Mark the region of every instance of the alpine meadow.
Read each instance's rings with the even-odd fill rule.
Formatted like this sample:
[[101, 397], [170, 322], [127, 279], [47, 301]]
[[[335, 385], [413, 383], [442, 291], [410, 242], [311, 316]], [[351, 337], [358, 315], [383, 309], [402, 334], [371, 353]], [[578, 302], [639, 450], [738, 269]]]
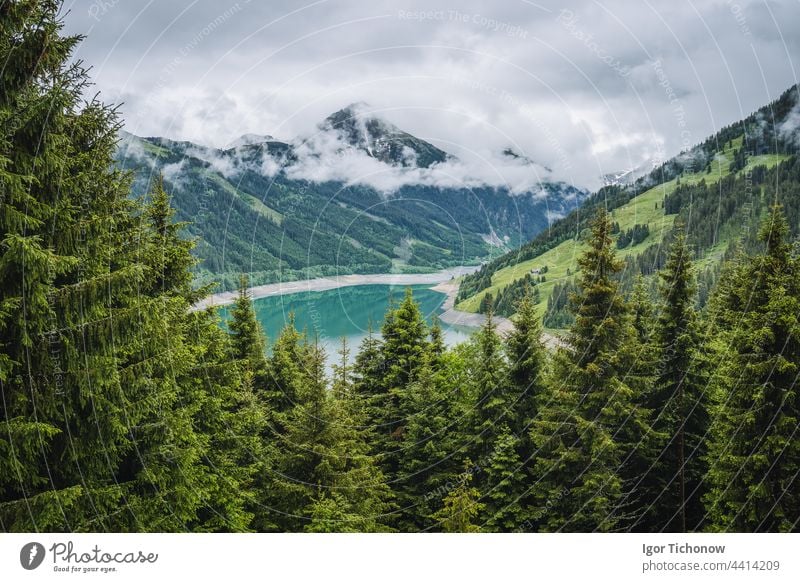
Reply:
[[[565, 84], [555, 104], [572, 103], [552, 132], [543, 129], [556, 115], [518, 113], [549, 91], [524, 99], [479, 85], [486, 48], [460, 49], [435, 65], [442, 75], [455, 74], [463, 59], [475, 59], [475, 83], [453, 83], [463, 95], [431, 88], [426, 54], [460, 38], [377, 40], [418, 52], [368, 55], [378, 64], [346, 61], [382, 32], [338, 33], [348, 56], [332, 76], [298, 87], [321, 73], [310, 64], [265, 72], [253, 61], [255, 85], [244, 85], [245, 71], [212, 100], [213, 76], [177, 72], [203, 59], [248, 58], [249, 44], [217, 47], [244, 19], [245, 3], [176, 53], [181, 58], [158, 85], [159, 57], [144, 45], [120, 49], [108, 62], [91, 53], [93, 34], [107, 42], [123, 4], [93, 3], [99, 25], [85, 34], [73, 32], [86, 8], [56, 0], [0, 0], [0, 531], [9, 533], [184, 532], [790, 533], [800, 527], [800, 84], [774, 71], [747, 79], [758, 88], [736, 97], [739, 108], [686, 115], [691, 140], [654, 139], [666, 154], [630, 157], [631, 150], [649, 151], [649, 135], [676, 126], [673, 100], [691, 99], [674, 67], [669, 96], [649, 63], [619, 73], [587, 48], [597, 41], [621, 63], [633, 57], [612, 39], [578, 41], [592, 17], [566, 22], [555, 7], [542, 18], [606, 80], [580, 98]], [[453, 18], [390, 16], [404, 26], [472, 27], [463, 36], [527, 42], [525, 54], [547, 49], [504, 21]], [[593, 116], [624, 83], [666, 107], [639, 122], [633, 105], [621, 107], [617, 140]], [[280, 59], [328, 60], [281, 38]], [[403, 86], [385, 86], [381, 107], [351, 97], [361, 91], [373, 102], [384, 72]], [[248, 133], [230, 142], [240, 124], [292, 137]], [[702, 93], [710, 111], [732, 88]], [[337, 317], [353, 330], [333, 333], [322, 323]], [[628, 156], [594, 163], [622, 143]], [[517, 113], [481, 114], [484, 101]], [[451, 118], [435, 121], [446, 94]], [[181, 82], [192, 83], [185, 102], [176, 97]], [[754, 39], [764, 23], [748, 12]], [[518, 69], [512, 85], [536, 80]], [[170, 124], [153, 112], [158, 106], [170, 111]], [[494, 127], [503, 139], [480, 135]]]

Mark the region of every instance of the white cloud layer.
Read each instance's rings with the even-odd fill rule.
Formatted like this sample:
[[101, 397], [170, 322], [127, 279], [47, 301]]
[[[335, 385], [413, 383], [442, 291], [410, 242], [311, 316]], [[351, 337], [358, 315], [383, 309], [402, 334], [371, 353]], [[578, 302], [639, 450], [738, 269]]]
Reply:
[[294, 179], [303, 179], [317, 182], [336, 181], [352, 184], [368, 185], [381, 192], [389, 194], [407, 185], [421, 185], [445, 188], [473, 188], [483, 186], [504, 188], [516, 194], [541, 192], [540, 182], [556, 180], [552, 172], [536, 164], [502, 155], [502, 152], [472, 152], [474, 159], [468, 163], [454, 157], [426, 168], [417, 166], [412, 160], [416, 157], [413, 150], [408, 149], [406, 159], [408, 166], [383, 163], [363, 150], [348, 146], [341, 135], [334, 131], [320, 131], [297, 143], [294, 150], [298, 160], [286, 169], [287, 176]]
[[[384, 108], [383, 115], [399, 127], [458, 156], [469, 171], [455, 163], [421, 175], [419, 180], [464, 182], [477, 178], [523, 185], [530, 177], [526, 170], [491, 157], [509, 146], [571, 183], [596, 186], [601, 175], [673, 155], [759, 107], [797, 81], [793, 59], [800, 53], [800, 3], [790, 0], [679, 0], [672, 2], [633, 2], [622, 0], [555, 2], [464, 0], [456, 10], [445, 0], [372, 1], [325, 0], [304, 4], [282, 0], [255, 3], [248, 0], [99, 1], [66, 0], [68, 31], [89, 34], [76, 55], [93, 65], [92, 75], [108, 101], [122, 102], [128, 130], [138, 135], [159, 135], [219, 147], [246, 133], [270, 134], [285, 139], [313, 132], [318, 121], [349, 103], [362, 100]], [[344, 156], [338, 163], [305, 169], [320, 174], [353, 171], [390, 186], [405, 178], [400, 171], [371, 167], [368, 158]]]

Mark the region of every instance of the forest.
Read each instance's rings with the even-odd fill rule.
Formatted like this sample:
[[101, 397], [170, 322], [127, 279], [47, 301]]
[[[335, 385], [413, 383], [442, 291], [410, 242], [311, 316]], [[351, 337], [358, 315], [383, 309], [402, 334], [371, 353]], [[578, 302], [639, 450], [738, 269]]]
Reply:
[[[269, 344], [256, 319], [245, 275], [226, 327], [215, 309], [191, 308], [212, 290], [193, 285], [195, 241], [185, 235], [188, 224], [177, 220], [165, 182], [154, 178], [146, 196], [131, 196], [131, 175], [113, 164], [121, 124], [116, 109], [84, 96], [90, 88], [85, 66], [70, 59], [79, 37], [62, 36], [56, 0], [0, 3], [0, 58], [4, 64], [0, 113], [0, 530], [8, 532], [794, 532], [800, 522], [800, 397], [800, 257], [793, 239], [798, 215], [781, 204], [780, 181], [763, 183], [769, 202], [756, 231], [729, 252], [702, 305], [694, 247], [705, 240], [677, 219], [658, 270], [655, 298], [641, 276], [626, 285], [611, 213], [600, 203], [593, 210], [574, 283], [562, 307], [570, 314], [569, 330], [556, 349], [545, 349], [533, 283], [515, 292], [513, 329], [501, 335], [488, 305], [485, 323], [466, 343], [447, 349], [438, 323], [427, 324], [410, 290], [388, 310], [380, 328], [355, 347], [343, 342], [339, 354], [325, 354], [316, 339], [289, 325]], [[326, 358], [336, 361], [332, 378], [326, 374]]]

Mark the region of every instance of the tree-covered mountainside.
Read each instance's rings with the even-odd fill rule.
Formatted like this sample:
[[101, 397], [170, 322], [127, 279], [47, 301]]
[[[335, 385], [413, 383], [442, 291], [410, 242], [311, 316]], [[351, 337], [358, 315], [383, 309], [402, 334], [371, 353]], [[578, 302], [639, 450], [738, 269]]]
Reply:
[[[515, 311], [510, 297], [518, 297], [526, 284], [525, 275], [532, 275], [540, 299], [538, 310], [547, 327], [563, 328], [571, 320], [566, 311], [567, 297], [578, 270], [577, 258], [586, 247], [587, 222], [597, 208], [604, 207], [611, 213], [614, 229], [612, 235], [626, 262], [624, 277], [627, 289], [638, 274], [651, 275], [664, 264], [666, 237], [676, 219], [684, 221], [694, 257], [700, 261], [701, 302], [719, 270], [719, 262], [734, 242], [752, 240], [757, 225], [770, 203], [768, 192], [775, 186], [789, 217], [793, 236], [797, 235], [800, 180], [796, 155], [800, 130], [797, 121], [800, 110], [797, 85], [742, 121], [725, 128], [699, 145], [670, 160], [629, 186], [608, 186], [591, 195], [582, 206], [516, 250], [487, 263], [481, 270], [464, 278], [459, 292], [457, 308], [467, 311], [485, 311], [492, 304], [500, 314], [509, 315]], [[549, 270], [544, 279], [533, 272], [544, 267]]]
[[[200, 282], [219, 281], [226, 290], [235, 287], [239, 272], [247, 272], [253, 284], [337, 274], [436, 270], [462, 264], [475, 264], [516, 246], [547, 227], [554, 217], [565, 215], [582, 201], [585, 192], [562, 182], [542, 182], [533, 191], [511, 192], [510, 188], [471, 184], [461, 187], [409, 180], [410, 172], [434, 172], [438, 164], [454, 159], [434, 146], [374, 116], [362, 116], [356, 106], [336, 112], [321, 123], [317, 134], [293, 143], [280, 142], [267, 136], [244, 135], [231, 149], [221, 150], [160, 138], [141, 138], [125, 133], [116, 156], [120, 167], [135, 172], [133, 194], [143, 197], [151, 180], [161, 173], [179, 219], [190, 223], [188, 232], [199, 239], [195, 254], [201, 261], [196, 272]], [[329, 168], [328, 164], [345, 164], [340, 154], [350, 154], [350, 160], [372, 160], [380, 172], [388, 172], [399, 181], [386, 191], [369, 184], [345, 180], [343, 174], [356, 169]], [[319, 176], [318, 168], [328, 168]]]
[[[623, 216], [624, 202], [611, 214], [601, 205], [582, 226], [575, 270], [565, 307], [567, 334], [551, 351], [545, 347], [535, 292], [558, 269], [543, 265], [517, 301], [511, 329], [501, 335], [491, 314], [468, 341], [447, 348], [438, 322], [428, 324], [410, 288], [356, 348], [343, 341], [337, 355], [324, 353], [317, 338], [297, 330], [291, 316], [277, 337], [265, 339], [243, 274], [226, 325], [215, 307], [195, 308], [210, 290], [193, 286], [194, 248], [159, 176], [149, 183], [144, 201], [131, 196], [130, 176], [113, 167], [119, 124], [116, 108], [81, 99], [89, 74], [70, 59], [80, 38], [63, 35], [59, 0], [20, 0], [0, 4], [0, 60], [4, 63], [0, 118], [0, 532], [797, 532], [800, 528], [800, 248], [797, 244], [800, 164], [793, 155], [771, 165], [736, 154], [712, 188], [729, 196], [713, 207], [721, 218], [705, 229], [691, 226], [686, 204], [708, 217], [709, 183], [687, 174], [649, 208], [674, 210], [662, 247], [644, 263], [629, 251], [655, 234], [654, 221]], [[692, 247], [714, 245], [736, 217], [752, 229], [738, 234], [713, 281], [697, 280], [714, 253], [698, 258]], [[642, 275], [626, 290], [627, 270], [655, 271], [653, 294]], [[334, 358], [333, 375], [326, 374], [326, 358]], [[617, 244], [622, 232], [631, 232], [628, 244]], [[721, 151], [740, 148], [735, 137]], [[759, 216], [745, 222], [744, 208]]]

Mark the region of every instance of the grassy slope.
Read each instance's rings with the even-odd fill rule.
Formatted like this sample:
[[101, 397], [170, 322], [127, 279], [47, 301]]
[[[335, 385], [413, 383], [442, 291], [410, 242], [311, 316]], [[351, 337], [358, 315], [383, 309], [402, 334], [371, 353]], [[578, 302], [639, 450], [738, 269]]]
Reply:
[[[567, 270], [575, 273], [578, 257], [586, 250], [586, 244], [573, 239], [564, 242], [533, 259], [515, 264], [500, 270], [492, 278], [492, 286], [457, 304], [457, 309], [470, 312], [477, 312], [481, 300], [487, 292], [496, 295], [498, 291], [536, 267], [548, 266], [545, 282], [538, 285], [542, 299], [538, 307], [539, 316], [543, 316], [550, 296], [557, 281], [568, 279]], [[617, 251], [619, 257], [623, 258], [629, 255], [637, 255], [651, 245], [661, 240], [673, 224], [676, 215], [665, 215], [661, 203], [665, 196], [676, 188], [676, 179], [651, 188], [612, 212], [613, 220], [619, 223], [621, 231], [628, 230], [636, 224], [648, 224], [650, 231], [649, 237], [637, 245]], [[734, 150], [741, 146], [741, 137], [731, 143], [730, 148], [723, 151], [709, 173], [701, 172], [683, 175], [680, 179], [682, 184], [696, 183], [704, 179], [707, 184], [715, 183], [728, 174]], [[787, 156], [778, 155], [762, 155], [749, 158], [744, 172], [758, 165], [775, 166]], [[727, 243], [722, 242], [712, 249], [708, 255], [718, 256], [724, 253]]]

